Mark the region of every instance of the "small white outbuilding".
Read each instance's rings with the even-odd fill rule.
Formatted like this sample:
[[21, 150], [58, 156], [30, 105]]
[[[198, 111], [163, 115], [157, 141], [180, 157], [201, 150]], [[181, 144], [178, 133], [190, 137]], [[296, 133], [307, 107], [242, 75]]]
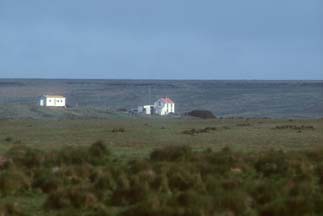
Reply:
[[154, 105], [155, 113], [159, 115], [167, 115], [171, 113], [175, 113], [175, 102], [171, 99], [167, 97], [163, 98], [161, 98], [154, 103]]
[[152, 106], [154, 105], [142, 105], [144, 106], [139, 106], [138, 109], [138, 113], [143, 113], [147, 115], [149, 115], [153, 114], [154, 107]]
[[64, 96], [56, 95], [44, 95], [40, 97], [40, 101], [39, 105], [41, 106], [50, 107], [65, 107], [66, 105], [66, 98]]

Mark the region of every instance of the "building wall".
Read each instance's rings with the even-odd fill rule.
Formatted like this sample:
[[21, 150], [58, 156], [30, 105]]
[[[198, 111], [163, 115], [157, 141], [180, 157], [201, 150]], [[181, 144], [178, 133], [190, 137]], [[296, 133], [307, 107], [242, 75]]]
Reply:
[[151, 115], [152, 113], [151, 114], [152, 110], [152, 105], [146, 105], [142, 106], [139, 106], [138, 109], [139, 114], [140, 113], [144, 113], [148, 115]]
[[44, 97], [41, 97], [40, 102], [39, 106], [40, 105], [41, 106], [45, 106], [46, 100]]
[[167, 103], [165, 103], [161, 100], [157, 100], [159, 101], [156, 101], [154, 105], [155, 107], [155, 113], [159, 115], [166, 115], [170, 113], [175, 113], [175, 104]]
[[144, 107], [145, 114], [150, 115], [151, 115], [151, 106], [149, 105], [145, 106]]
[[66, 100], [65, 98], [61, 98], [45, 97], [41, 97], [40, 102], [40, 106], [44, 106], [59, 107], [65, 107], [66, 105]]

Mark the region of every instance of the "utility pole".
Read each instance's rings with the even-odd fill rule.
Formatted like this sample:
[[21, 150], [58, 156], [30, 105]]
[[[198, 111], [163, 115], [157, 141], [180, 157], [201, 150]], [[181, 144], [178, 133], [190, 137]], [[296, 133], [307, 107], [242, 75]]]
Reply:
[[151, 102], [151, 86], [149, 86], [148, 91], [148, 100], [150, 101], [148, 101], [150, 106]]

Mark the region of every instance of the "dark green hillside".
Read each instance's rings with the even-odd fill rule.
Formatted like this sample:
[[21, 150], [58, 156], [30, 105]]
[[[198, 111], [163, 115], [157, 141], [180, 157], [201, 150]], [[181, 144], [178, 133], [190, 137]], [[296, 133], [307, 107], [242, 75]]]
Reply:
[[34, 105], [38, 104], [38, 97], [43, 94], [62, 94], [67, 97], [69, 105], [75, 107], [109, 108], [110, 110], [135, 108], [139, 105], [151, 103], [160, 97], [167, 96], [171, 97], [176, 103], [176, 108], [177, 112], [182, 113], [190, 111], [194, 109], [202, 109], [211, 110], [217, 116], [271, 117], [276, 118], [314, 118], [323, 117], [323, 85], [322, 81], [198, 81], [152, 80], [21, 80], [0, 80], [0, 106], [9, 104], [22, 105]]

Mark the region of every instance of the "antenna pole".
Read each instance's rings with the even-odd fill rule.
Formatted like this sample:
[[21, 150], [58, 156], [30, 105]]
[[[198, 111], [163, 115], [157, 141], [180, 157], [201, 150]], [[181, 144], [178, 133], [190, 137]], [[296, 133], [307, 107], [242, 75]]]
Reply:
[[148, 98], [149, 102], [149, 106], [151, 103], [151, 86], [150, 87], [149, 85], [148, 94], [149, 100]]

